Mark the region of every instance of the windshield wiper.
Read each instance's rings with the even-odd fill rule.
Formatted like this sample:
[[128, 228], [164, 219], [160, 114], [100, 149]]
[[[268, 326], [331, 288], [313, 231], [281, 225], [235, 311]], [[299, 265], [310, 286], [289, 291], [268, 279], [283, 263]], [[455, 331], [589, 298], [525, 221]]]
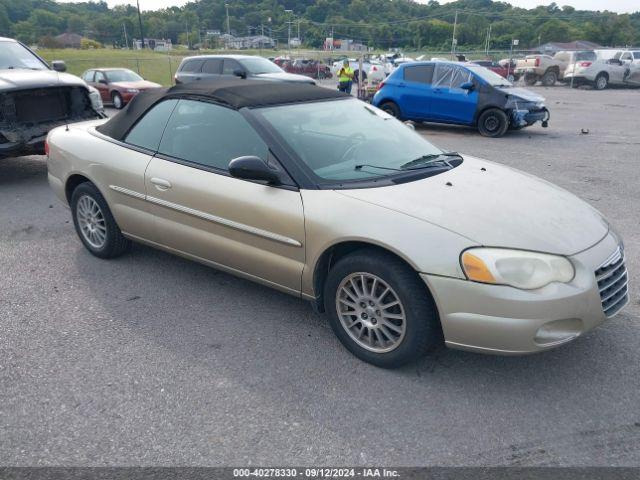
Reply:
[[423, 168], [427, 168], [434, 165], [438, 163], [442, 163], [446, 164], [449, 168], [454, 168], [444, 157], [462, 157], [456, 152], [441, 152], [443, 153], [425, 155], [404, 164], [400, 168], [404, 170], [411, 169]]
[[369, 164], [358, 164], [360, 165], [356, 165], [354, 169], [356, 170], [360, 170], [365, 167], [375, 168], [380, 169], [394, 171], [404, 171], [400, 168], [396, 168], [386, 167]]

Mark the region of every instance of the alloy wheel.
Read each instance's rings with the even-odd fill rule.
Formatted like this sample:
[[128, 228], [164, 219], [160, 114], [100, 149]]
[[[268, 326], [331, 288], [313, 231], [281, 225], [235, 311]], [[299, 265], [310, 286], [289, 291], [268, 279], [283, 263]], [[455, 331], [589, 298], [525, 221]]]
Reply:
[[87, 195], [83, 195], [77, 202], [76, 212], [78, 224], [82, 235], [86, 242], [92, 247], [98, 250], [105, 246], [107, 235], [106, 221], [103, 213], [97, 202], [91, 197]]
[[342, 326], [351, 338], [359, 345], [367, 350], [377, 353], [384, 353], [392, 351], [400, 345], [405, 336], [406, 330], [406, 319], [405, 310], [399, 297], [390, 285], [376, 275], [363, 272], [359, 272], [348, 275], [339, 285], [336, 295], [336, 309]]

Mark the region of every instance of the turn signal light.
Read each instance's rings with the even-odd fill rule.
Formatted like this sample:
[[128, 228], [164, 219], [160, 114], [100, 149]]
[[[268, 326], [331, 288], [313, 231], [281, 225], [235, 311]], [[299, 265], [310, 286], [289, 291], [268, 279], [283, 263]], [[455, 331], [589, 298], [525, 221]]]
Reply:
[[49, 145], [46, 139], [44, 143], [44, 148], [45, 154], [48, 158], [49, 155]]
[[382, 89], [385, 86], [385, 82], [380, 82], [378, 86], [376, 91], [378, 91]]
[[486, 283], [495, 283], [496, 281], [494, 277], [482, 260], [468, 251], [466, 251], [462, 256], [462, 263], [465, 271], [469, 279], [475, 281]]
[[584, 61], [579, 63], [579, 66], [584, 67], [588, 67], [593, 64], [591, 63], [593, 62], [588, 61]]

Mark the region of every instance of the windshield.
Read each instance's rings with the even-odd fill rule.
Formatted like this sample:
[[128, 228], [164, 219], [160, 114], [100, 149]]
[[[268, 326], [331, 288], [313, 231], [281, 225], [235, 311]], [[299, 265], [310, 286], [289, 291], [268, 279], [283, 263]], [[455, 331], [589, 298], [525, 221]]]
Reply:
[[258, 57], [251, 57], [247, 58], [243, 58], [238, 60], [248, 72], [255, 75], [269, 73], [282, 73], [283, 71], [279, 66], [268, 60], [264, 58]]
[[407, 171], [406, 165], [413, 166], [417, 160], [444, 153], [406, 125], [377, 108], [356, 99], [337, 100], [281, 106], [259, 109], [255, 112], [266, 120], [289, 145], [314, 174], [324, 180], [343, 181], [362, 180], [392, 175]]
[[469, 70], [473, 72], [477, 76], [492, 86], [512, 86], [511, 82], [506, 79], [498, 74], [484, 67], [480, 66], [468, 65]]
[[0, 44], [0, 69], [23, 69], [44, 70], [48, 70], [48, 67], [32, 53], [22, 45], [16, 42], [2, 41]]
[[142, 77], [132, 71], [128, 70], [114, 70], [112, 71], [108, 71], [107, 74], [110, 82], [134, 82], [143, 81]]

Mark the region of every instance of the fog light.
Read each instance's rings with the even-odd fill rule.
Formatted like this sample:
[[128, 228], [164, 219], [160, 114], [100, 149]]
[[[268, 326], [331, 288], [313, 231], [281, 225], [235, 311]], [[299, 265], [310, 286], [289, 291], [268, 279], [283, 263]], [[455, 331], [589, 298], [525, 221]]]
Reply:
[[574, 318], [569, 319], [565, 319], [548, 322], [538, 329], [534, 338], [534, 342], [539, 345], [544, 346], [567, 342], [578, 337], [583, 332], [583, 325], [582, 320]]

